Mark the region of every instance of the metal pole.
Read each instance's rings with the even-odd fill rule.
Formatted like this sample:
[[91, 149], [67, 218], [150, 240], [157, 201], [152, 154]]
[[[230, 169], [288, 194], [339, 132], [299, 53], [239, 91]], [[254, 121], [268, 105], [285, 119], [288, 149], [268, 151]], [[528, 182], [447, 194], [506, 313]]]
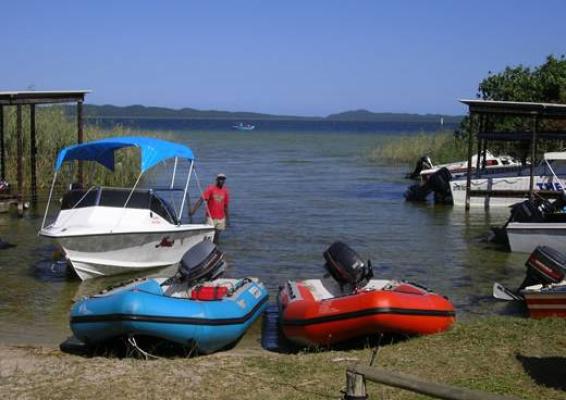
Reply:
[[175, 157], [174, 162], [174, 166], [171, 183], [170, 185], [170, 189], [173, 189], [174, 185], [176, 172], [178, 160], [178, 157]]
[[[83, 101], [78, 101], [77, 104], [77, 143], [82, 144], [84, 139], [83, 130]], [[78, 174], [77, 179], [79, 183], [83, 184], [83, 165], [82, 161], [79, 161], [78, 166]]]
[[20, 197], [20, 201], [23, 191], [23, 146], [22, 123], [22, 106], [18, 104], [17, 107], [16, 132], [17, 156], [17, 163], [16, 167], [17, 171], [17, 184], [18, 194]]
[[0, 160], [1, 164], [0, 169], [0, 178], [5, 181], [5, 152], [4, 129], [4, 106], [0, 105]]
[[37, 147], [36, 144], [36, 109], [35, 104], [30, 104], [30, 135], [31, 139], [30, 148], [31, 179], [32, 204], [37, 204], [37, 190], [36, 167], [37, 167], [36, 162]]
[[465, 210], [469, 212], [470, 206], [470, 193], [471, 189], [472, 167], [472, 156], [473, 146], [474, 124], [474, 117], [475, 117], [474, 113], [470, 112], [470, 126], [468, 146], [468, 156], [466, 189], [465, 204]]
[[186, 183], [184, 190], [181, 206], [179, 211], [178, 220], [179, 225], [180, 223], [186, 199], [188, 189], [193, 169], [194, 163], [194, 161], [191, 161], [190, 163], [188, 175]]

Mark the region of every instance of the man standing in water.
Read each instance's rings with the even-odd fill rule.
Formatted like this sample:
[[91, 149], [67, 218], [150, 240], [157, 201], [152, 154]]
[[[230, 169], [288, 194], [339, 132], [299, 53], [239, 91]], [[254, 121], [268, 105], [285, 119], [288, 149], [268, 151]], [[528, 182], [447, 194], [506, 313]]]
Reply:
[[225, 174], [219, 173], [216, 177], [216, 181], [215, 185], [209, 185], [190, 211], [190, 216], [194, 215], [204, 200], [207, 202], [207, 208], [206, 212], [207, 216], [206, 223], [215, 227], [214, 243], [218, 245], [219, 241], [220, 232], [226, 229], [229, 221], [229, 213], [228, 209], [229, 201], [229, 195], [228, 188], [224, 186], [226, 178]]

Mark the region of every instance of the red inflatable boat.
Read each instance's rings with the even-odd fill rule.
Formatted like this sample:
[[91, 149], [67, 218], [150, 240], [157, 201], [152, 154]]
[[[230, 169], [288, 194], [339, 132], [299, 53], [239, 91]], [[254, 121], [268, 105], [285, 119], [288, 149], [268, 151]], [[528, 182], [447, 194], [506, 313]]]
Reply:
[[410, 335], [422, 335], [440, 332], [449, 328], [455, 321], [455, 310], [449, 299], [416, 285], [400, 281], [371, 279], [372, 274], [370, 264], [363, 263], [355, 252], [341, 242], [336, 242], [325, 252], [326, 266], [332, 277], [299, 281], [290, 281], [280, 290], [279, 297], [281, 327], [285, 336], [295, 342], [307, 345], [328, 345], [359, 337], [380, 333], [396, 333]]

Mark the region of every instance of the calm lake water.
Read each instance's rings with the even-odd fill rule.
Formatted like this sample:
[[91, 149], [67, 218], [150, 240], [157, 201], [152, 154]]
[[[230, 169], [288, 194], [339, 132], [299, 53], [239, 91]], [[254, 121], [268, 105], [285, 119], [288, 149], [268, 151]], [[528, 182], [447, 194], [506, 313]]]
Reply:
[[[405, 203], [403, 193], [409, 182], [402, 177], [409, 167], [381, 165], [369, 161], [368, 152], [383, 141], [383, 135], [355, 132], [319, 132], [268, 130], [257, 129], [251, 132], [213, 130], [196, 132], [185, 130], [168, 133], [166, 137], [190, 145], [199, 158], [198, 173], [202, 184], [210, 184], [217, 172], [225, 172], [232, 197], [232, 225], [222, 238], [222, 246], [230, 265], [229, 276], [253, 275], [260, 278], [275, 295], [278, 286], [287, 280], [321, 276], [323, 272], [323, 251], [335, 240], [344, 240], [364, 257], [371, 258], [377, 277], [406, 279], [422, 284], [447, 296], [456, 304], [460, 319], [509, 312], [506, 305], [491, 299], [492, 282], [496, 280], [512, 286], [520, 283], [524, 270], [525, 255], [508, 254], [490, 247], [479, 240], [490, 224], [506, 219], [507, 211], [489, 215], [476, 211], [467, 216], [462, 210], [451, 207]], [[16, 244], [16, 248], [0, 251], [0, 343], [59, 343], [69, 335], [68, 312], [73, 300], [130, 277], [124, 276], [84, 282], [37, 271], [50, 265], [49, 259], [55, 247], [48, 241], [37, 236], [43, 211], [41, 207], [21, 219], [8, 215], [0, 215], [0, 237]]]

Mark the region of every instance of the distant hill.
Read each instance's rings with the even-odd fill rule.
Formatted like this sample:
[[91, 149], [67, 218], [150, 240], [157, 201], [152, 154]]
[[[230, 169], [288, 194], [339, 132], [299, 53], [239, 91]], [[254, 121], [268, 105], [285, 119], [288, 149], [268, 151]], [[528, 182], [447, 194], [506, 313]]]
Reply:
[[[464, 116], [448, 116], [437, 114], [382, 113], [377, 113], [362, 109], [332, 114], [325, 117], [311, 117], [267, 114], [250, 112], [233, 112], [213, 110], [199, 110], [191, 108], [174, 109], [162, 107], [151, 107], [140, 105], [135, 105], [122, 107], [111, 105], [100, 105], [84, 104], [84, 115], [88, 118], [117, 118], [186, 119], [224, 119], [236, 121], [243, 120], [320, 120], [353, 121], [392, 122], [438, 122], [442, 116], [446, 124], [458, 124]], [[67, 106], [67, 114], [74, 114], [74, 106]]]
[[346, 121], [362, 121], [385, 122], [397, 122], [401, 121], [408, 122], [438, 122], [442, 116], [445, 123], [459, 123], [464, 116], [449, 116], [437, 114], [420, 114], [398, 113], [376, 113], [362, 109], [359, 110], [349, 111], [329, 115], [325, 118], [329, 120]]

